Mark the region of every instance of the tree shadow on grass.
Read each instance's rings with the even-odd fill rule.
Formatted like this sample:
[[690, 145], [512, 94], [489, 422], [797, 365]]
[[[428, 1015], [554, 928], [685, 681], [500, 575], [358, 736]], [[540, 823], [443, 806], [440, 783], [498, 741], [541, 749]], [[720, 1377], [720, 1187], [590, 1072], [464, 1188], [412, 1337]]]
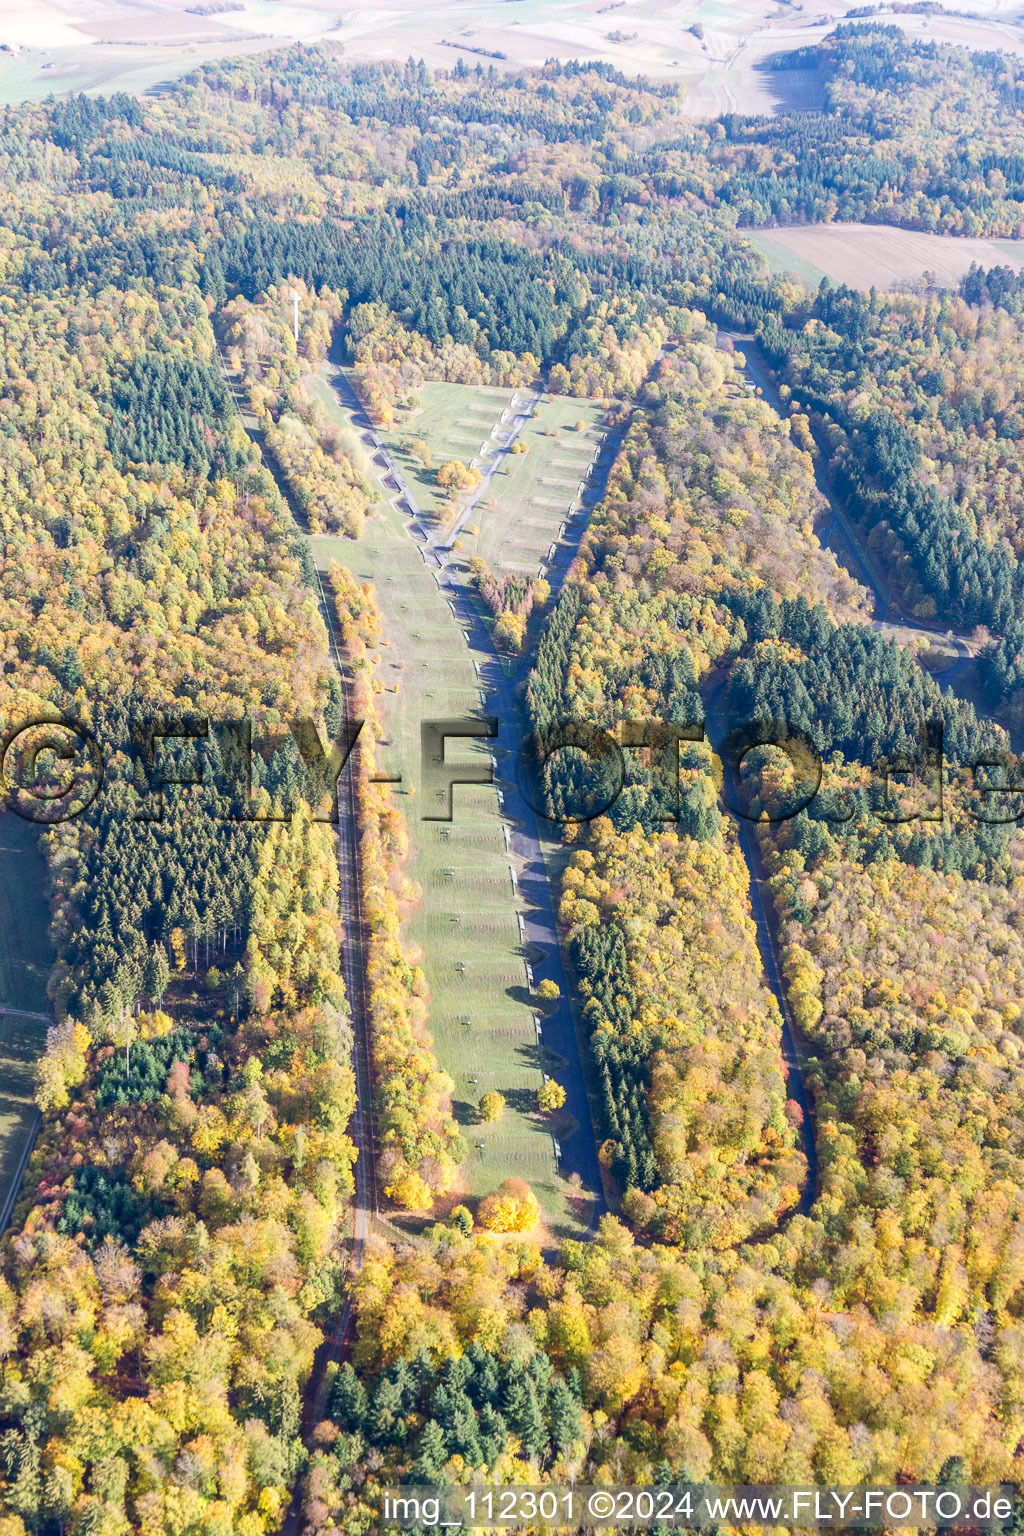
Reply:
[[457, 1099], [452, 1102], [452, 1113], [455, 1120], [460, 1126], [466, 1126], [479, 1124], [480, 1120], [477, 1106], [467, 1101]]
[[[567, 1215], [559, 1217], [549, 1217], [548, 1228], [551, 1235], [559, 1241], [579, 1239], [582, 1228], [587, 1227], [593, 1208], [593, 1194], [584, 1192], [577, 1194], [567, 1194], [566, 1199]], [[569, 1219], [569, 1212], [574, 1220]]]
[[509, 1108], [523, 1115], [535, 1114], [537, 1109], [536, 1091], [530, 1089], [522, 1088], [510, 1088], [503, 1091], [503, 1095]]
[[551, 1075], [556, 1075], [568, 1066], [567, 1058], [539, 1043], [521, 1045], [516, 1048], [516, 1054], [530, 1065]]

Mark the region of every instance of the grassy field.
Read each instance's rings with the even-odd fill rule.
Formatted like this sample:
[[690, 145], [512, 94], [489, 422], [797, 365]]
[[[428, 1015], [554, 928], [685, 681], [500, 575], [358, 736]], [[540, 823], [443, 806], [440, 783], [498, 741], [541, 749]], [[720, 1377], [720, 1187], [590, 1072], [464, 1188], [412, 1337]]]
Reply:
[[[430, 382], [415, 391], [422, 408], [412, 412], [398, 411], [395, 426], [382, 434], [422, 509], [436, 516], [441, 513], [447, 497], [435, 484], [435, 471], [452, 458], [469, 466], [512, 400], [512, 390]], [[425, 469], [407, 446], [415, 440], [423, 440], [431, 451], [432, 469]]]
[[[513, 1173], [530, 1181], [557, 1237], [578, 1230], [566, 1202], [566, 1185], [557, 1174], [550, 1130], [533, 1115], [533, 1103], [542, 1078], [511, 873], [496, 790], [489, 786], [455, 788], [452, 823], [423, 821], [427, 807], [420, 794], [420, 724], [423, 719], [462, 718], [484, 714], [484, 700], [474, 664], [486, 659], [471, 652], [462, 631], [393, 506], [385, 503], [369, 518], [361, 541], [324, 537], [313, 539], [314, 558], [324, 570], [333, 558], [375, 586], [389, 643], [377, 675], [385, 690], [377, 699], [385, 735], [377, 753], [379, 772], [403, 776], [396, 801], [408, 821], [411, 849], [406, 871], [423, 895], [403, 927], [407, 942], [419, 950], [431, 992], [430, 1023], [440, 1064], [455, 1080], [454, 1111], [472, 1151], [462, 1171], [467, 1194], [481, 1196]], [[492, 1088], [504, 1093], [509, 1105], [500, 1123], [485, 1125], [476, 1122], [475, 1107], [483, 1093]], [[448, 743], [448, 761], [481, 762], [486, 751], [484, 743]], [[320, 393], [336, 420], [344, 415], [333, 393]]]
[[[456, 1082], [454, 1111], [472, 1150], [463, 1172], [468, 1194], [483, 1195], [513, 1173], [530, 1181], [549, 1217], [560, 1225], [566, 1222], [564, 1188], [556, 1172], [551, 1135], [533, 1115], [534, 1095], [542, 1080], [510, 871], [495, 788], [486, 785], [455, 789], [452, 823], [423, 821], [423, 812], [440, 810], [420, 797], [420, 720], [473, 717], [483, 713], [480, 687], [465, 637], [393, 508], [386, 506], [370, 519], [360, 542], [320, 536], [312, 542], [317, 563], [324, 569], [335, 558], [359, 579], [374, 581], [389, 640], [377, 675], [387, 691], [377, 698], [385, 735], [378, 752], [379, 772], [403, 776], [396, 799], [409, 825], [411, 852], [406, 872], [423, 894], [403, 927], [408, 943], [420, 950], [431, 993], [430, 1022], [439, 1062]], [[488, 1089], [500, 1090], [510, 1104], [502, 1120], [492, 1126], [475, 1123], [475, 1105]], [[448, 743], [448, 761], [481, 762], [485, 752], [483, 743]]]
[[16, 55], [0, 55], [0, 106], [68, 91], [95, 93], [122, 90], [139, 93], [154, 91], [213, 59], [265, 50], [269, 45], [269, 39], [245, 41], [231, 39], [221, 44], [204, 44], [119, 46], [84, 42], [73, 46], [26, 48]]
[[798, 255], [774, 239], [763, 230], [745, 230], [739, 232], [761, 252], [772, 275], [795, 277], [807, 287], [817, 287], [826, 272], [802, 255]]
[[[557, 396], [545, 398], [520, 436], [529, 449], [526, 454], [507, 455], [460, 537], [464, 556], [480, 555], [493, 570], [536, 574], [567, 515], [600, 440], [600, 405]], [[512, 391], [428, 382], [416, 391], [422, 407], [413, 413], [401, 413], [395, 427], [382, 434], [422, 508], [437, 516], [446, 500], [435, 484], [434, 471], [450, 458], [470, 464], [512, 398]], [[432, 468], [428, 471], [409, 450], [410, 442], [425, 441], [430, 451]], [[326, 405], [330, 388], [321, 379], [315, 388]]]
[[[544, 398], [520, 436], [530, 451], [521, 455], [508, 455], [461, 536], [463, 554], [468, 558], [479, 554], [494, 571], [536, 574], [572, 505], [578, 506], [577, 489], [587, 472], [600, 441], [602, 409], [597, 403], [557, 396]], [[577, 430], [576, 422], [584, 422], [583, 430]], [[474, 536], [469, 529], [475, 527], [480, 531]]]

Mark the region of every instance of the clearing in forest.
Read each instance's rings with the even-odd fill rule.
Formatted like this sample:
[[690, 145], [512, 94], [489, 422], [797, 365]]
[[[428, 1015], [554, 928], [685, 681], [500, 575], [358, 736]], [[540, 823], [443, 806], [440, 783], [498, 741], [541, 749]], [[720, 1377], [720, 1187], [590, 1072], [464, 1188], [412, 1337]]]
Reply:
[[[417, 387], [412, 396], [419, 403], [414, 410], [396, 410], [394, 426], [380, 432], [421, 508], [444, 522], [451, 506], [447, 492], [437, 484], [437, 470], [452, 460], [469, 467], [480, 457], [485, 445], [492, 440], [492, 430], [501, 433], [503, 413], [509, 412], [514, 393], [513, 389], [429, 382]], [[413, 443], [426, 444], [426, 455], [412, 450]]]
[[[424, 821], [422, 813], [443, 810], [422, 800], [420, 728], [424, 719], [460, 719], [485, 714], [485, 696], [476, 669], [489, 659], [468, 647], [465, 635], [394, 507], [384, 502], [368, 520], [362, 540], [318, 536], [312, 542], [315, 559], [324, 571], [333, 559], [349, 568], [357, 580], [373, 581], [388, 641], [376, 674], [384, 689], [377, 702], [384, 735], [376, 753], [379, 773], [403, 776], [394, 800], [407, 820], [411, 853], [403, 871], [423, 892], [419, 903], [405, 915], [405, 943], [419, 951], [430, 990], [429, 1023], [439, 1064], [455, 1080], [454, 1112], [471, 1150], [461, 1174], [467, 1194], [484, 1195], [513, 1173], [530, 1181], [557, 1236], [576, 1232], [566, 1201], [567, 1187], [557, 1171], [550, 1129], [533, 1113], [542, 1072], [500, 806], [495, 786], [455, 788], [452, 822]], [[503, 1119], [491, 1125], [478, 1122], [475, 1109], [482, 1095], [495, 1088], [508, 1100]], [[485, 743], [449, 741], [446, 752], [449, 762], [486, 763]], [[499, 762], [497, 777], [510, 770]], [[336, 400], [333, 414], [344, 415]]]
[[528, 452], [506, 456], [460, 536], [463, 556], [480, 556], [495, 573], [537, 574], [566, 519], [580, 513], [580, 485], [585, 482], [603, 438], [601, 403], [560, 396], [545, 396], [519, 437]]
[[45, 1049], [47, 1024], [14, 1014], [0, 1015], [0, 1210], [5, 1210], [12, 1182], [20, 1170], [21, 1160], [37, 1116], [34, 1098], [36, 1062]]
[[39, 843], [39, 828], [8, 812], [0, 814], [0, 1212], [4, 1209], [36, 1117], [34, 1098], [36, 1060], [44, 1050], [47, 1024], [2, 1011], [7, 1009], [49, 1013], [46, 984], [55, 958], [48, 935], [50, 915], [45, 895], [46, 865]]
[[46, 881], [45, 859], [39, 845], [39, 828], [11, 813], [0, 813], [0, 1009], [7, 1008], [49, 1013], [46, 986], [55, 957], [49, 938], [50, 913], [45, 893]]

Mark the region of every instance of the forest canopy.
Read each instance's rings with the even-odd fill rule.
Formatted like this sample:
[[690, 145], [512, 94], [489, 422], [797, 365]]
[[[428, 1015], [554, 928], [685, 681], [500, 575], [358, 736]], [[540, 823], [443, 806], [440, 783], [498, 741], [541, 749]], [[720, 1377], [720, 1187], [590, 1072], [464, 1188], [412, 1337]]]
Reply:
[[[43, 836], [55, 959], [35, 1094], [40, 1130], [0, 1251], [0, 1530], [4, 1536], [272, 1536], [292, 1505], [307, 1536], [378, 1530], [382, 1489], [395, 1483], [1018, 1481], [1024, 1478], [1021, 1006], [1024, 863], [1015, 818], [968, 825], [949, 790], [978, 757], [1006, 758], [1024, 714], [1021, 277], [1001, 263], [950, 288], [872, 294], [775, 278], [736, 228], [850, 219], [958, 235], [1024, 236], [1021, 60], [936, 46], [871, 17], [800, 51], [824, 87], [820, 110], [696, 120], [678, 87], [577, 60], [525, 71], [388, 62], [351, 66], [332, 41], [205, 64], [153, 96], [64, 96], [0, 111], [0, 726], [67, 710], [112, 746], [96, 804]], [[363, 417], [331, 407], [331, 370], [340, 370], [380, 435], [426, 383], [542, 391], [599, 403], [611, 437], [560, 570], [512, 570], [465, 559], [465, 580], [520, 679], [525, 725], [586, 721], [623, 738], [644, 719], [685, 725], [673, 796], [654, 745], [630, 745], [623, 793], [589, 823], [563, 815], [594, 779], [571, 749], [547, 776], [541, 808], [564, 827], [553, 900], [593, 1100], [601, 1202], [569, 1238], [514, 1167], [479, 1200], [421, 965], [407, 934], [409, 825], [420, 810], [377, 773], [390, 642], [373, 585], [323, 557], [384, 525], [407, 537]], [[218, 741], [178, 744], [164, 821], [138, 818], [131, 721], [145, 711], [253, 724], [252, 817], [231, 816]], [[826, 778], [814, 806], [777, 824], [756, 818], [786, 786], [777, 758], [752, 760], [748, 819], [723, 794], [726, 724], [766, 716], [818, 741]], [[351, 844], [317, 816], [301, 741], [337, 742], [351, 711], [365, 724], [351, 767]], [[924, 811], [880, 818], [871, 775], [921, 749], [921, 717], [941, 723], [947, 764]], [[358, 1247], [365, 1117], [371, 1126], [376, 1220]], [[497, 1136], [516, 1106], [497, 1092], [477, 1123]], [[742, 352], [754, 335], [773, 387], [759, 395]], [[558, 1116], [561, 1065], [528, 1111]], [[321, 1370], [339, 1320], [352, 1324], [338, 1370]], [[559, 991], [529, 991], [539, 1016]]]

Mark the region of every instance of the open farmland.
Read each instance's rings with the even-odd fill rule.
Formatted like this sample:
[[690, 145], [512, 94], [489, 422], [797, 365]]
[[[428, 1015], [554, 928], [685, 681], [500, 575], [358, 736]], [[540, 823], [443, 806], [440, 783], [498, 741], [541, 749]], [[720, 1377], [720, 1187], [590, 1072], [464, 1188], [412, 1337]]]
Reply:
[[[352, 60], [371, 61], [406, 57], [411, 50], [432, 68], [449, 69], [460, 57], [470, 66], [483, 56], [501, 69], [541, 65], [547, 57], [603, 59], [627, 71], [677, 79], [685, 91], [688, 111], [702, 118], [727, 110], [770, 112], [816, 104], [821, 91], [814, 70], [776, 71], [761, 69], [757, 48], [750, 58], [735, 25], [761, 27], [771, 0], [758, 0], [734, 13], [729, 30], [717, 30], [700, 41], [687, 30], [709, 6], [693, 3], [681, 22], [674, 4], [645, 6], [644, 30], [624, 39], [613, 37], [599, 3], [539, 4], [519, 0], [516, 16], [509, 23], [507, 0], [464, 5], [456, 27], [429, 10], [413, 14], [403, 5], [339, 17], [306, 3], [301, 7], [250, 0], [235, 12], [204, 18], [178, 16], [186, 1], [143, 12], [124, 0], [111, 0], [91, 22], [80, 22], [70, 6], [5, 6], [0, 21], [0, 43], [20, 51], [0, 55], [0, 103], [42, 98], [52, 91], [150, 92], [208, 62], [272, 47], [275, 42], [335, 36]], [[770, 31], [764, 43], [769, 52], [820, 37], [827, 28], [818, 25], [776, 42]]]
[[[470, 66], [482, 59], [502, 70], [541, 65], [549, 58], [602, 59], [625, 72], [675, 80], [685, 92], [685, 110], [696, 118], [711, 118], [728, 111], [763, 114], [819, 108], [823, 89], [814, 68], [776, 69], [772, 58], [821, 39], [848, 10], [847, 0], [828, 0], [812, 9], [765, 0], [614, 0], [515, 0], [461, 0], [454, 18], [442, 8], [411, 9], [403, 0], [384, 0], [372, 9], [348, 9], [335, 0], [229, 0], [233, 8], [198, 17], [190, 0], [11, 0], [0, 8], [0, 44], [20, 52], [0, 54], [0, 103], [40, 97], [52, 91], [150, 91], [208, 61], [269, 48], [280, 42], [335, 37], [351, 61], [421, 58], [433, 69], [449, 69], [460, 57]], [[1008, 0], [975, 0], [971, 13], [893, 14], [891, 23], [920, 38], [1016, 52], [1024, 50], [1024, 29]]]
[[815, 286], [824, 276], [862, 290], [903, 288], [929, 274], [942, 286], [958, 283], [974, 263], [988, 267], [1001, 264], [1024, 268], [1024, 241], [960, 238], [882, 225], [832, 223], [819, 225], [741, 231], [762, 253], [771, 271], [791, 274], [809, 286]]
[[494, 572], [536, 575], [571, 508], [579, 509], [579, 485], [585, 478], [601, 439], [601, 405], [554, 395], [540, 402], [520, 436], [528, 451], [524, 454], [508, 454], [461, 535], [463, 550], [467, 556], [479, 555]]
[[315, 5], [272, 4], [270, 0], [225, 0], [238, 7], [202, 16], [195, 13], [196, 0], [44, 0], [38, 4], [12, 0], [0, 7], [0, 95], [0, 104], [42, 97], [53, 92], [149, 92], [209, 61], [270, 48], [276, 39], [312, 41], [336, 29], [337, 13]]

